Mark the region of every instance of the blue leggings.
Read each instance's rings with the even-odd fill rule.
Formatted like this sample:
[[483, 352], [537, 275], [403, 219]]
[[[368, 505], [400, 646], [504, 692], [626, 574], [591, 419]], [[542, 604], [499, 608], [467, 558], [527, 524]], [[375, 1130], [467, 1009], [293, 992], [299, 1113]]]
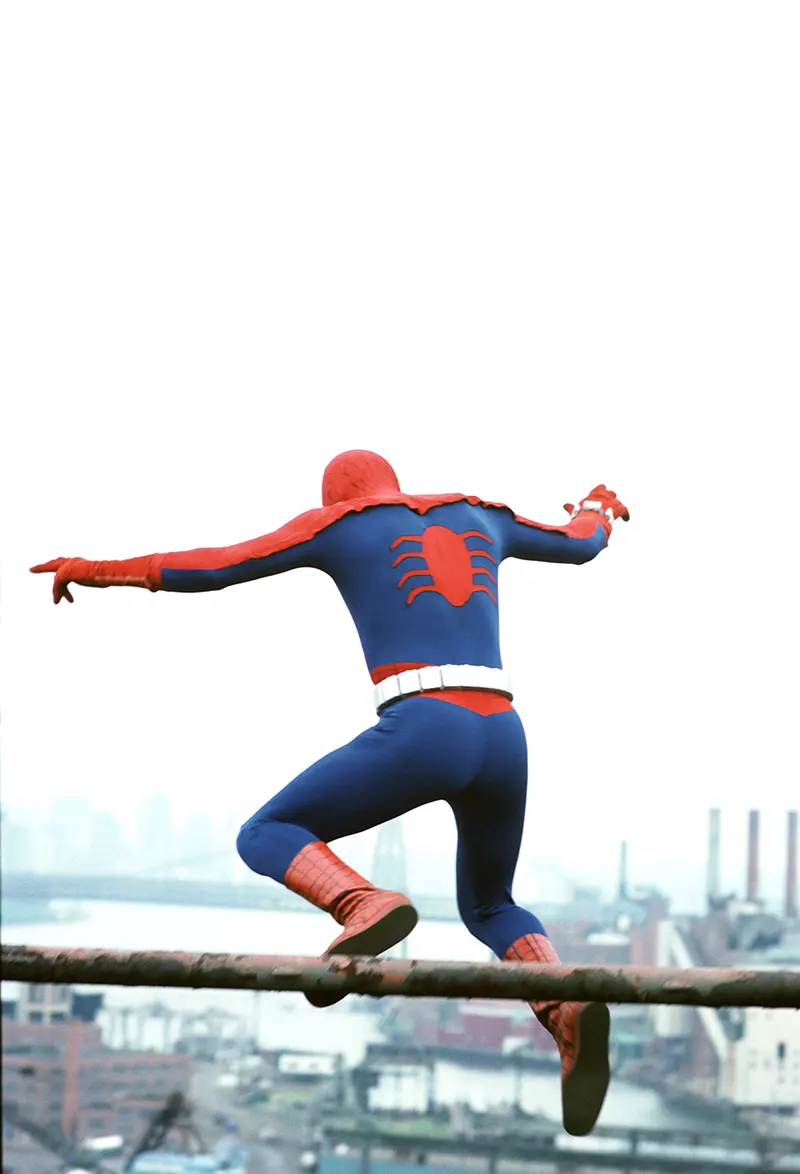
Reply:
[[243, 825], [237, 840], [238, 853], [251, 870], [282, 882], [290, 862], [311, 841], [331, 842], [369, 829], [437, 799], [448, 801], [454, 813], [458, 830], [457, 891], [459, 913], [468, 930], [500, 958], [521, 935], [546, 932], [538, 918], [514, 904], [511, 891], [523, 829], [527, 781], [527, 747], [522, 723], [514, 710], [485, 717], [467, 708], [434, 698], [407, 698], [387, 708], [376, 725], [308, 768], [276, 795]]

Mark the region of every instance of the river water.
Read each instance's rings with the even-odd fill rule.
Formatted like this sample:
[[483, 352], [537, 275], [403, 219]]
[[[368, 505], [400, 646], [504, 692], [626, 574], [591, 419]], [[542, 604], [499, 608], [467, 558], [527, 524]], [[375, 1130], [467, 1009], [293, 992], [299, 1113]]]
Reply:
[[[323, 952], [336, 928], [326, 915], [240, 910], [212, 910], [181, 907], [93, 902], [84, 906], [88, 916], [80, 921], [4, 927], [4, 943], [125, 950], [181, 950], [202, 952], [313, 955]], [[370, 1001], [351, 998], [333, 1008], [313, 1010], [299, 994], [106, 987], [107, 1008], [137, 1007], [159, 1002], [180, 1013], [196, 1013], [213, 1007], [244, 1018], [247, 1033], [256, 1036], [262, 1047], [340, 1052], [351, 1065], [363, 1058], [367, 1044], [382, 1039], [377, 1014], [369, 1012]], [[517, 1079], [522, 1109], [560, 1120], [560, 1091], [557, 1073], [510, 1073], [469, 1069], [451, 1062], [439, 1062], [434, 1072], [435, 1098], [441, 1105], [465, 1102], [478, 1110], [512, 1104]], [[667, 1106], [656, 1092], [619, 1081], [612, 1082], [601, 1119], [603, 1125], [660, 1128], [692, 1124], [682, 1113]], [[486, 950], [457, 923], [419, 924], [409, 939], [408, 956], [436, 960], [487, 960]], [[410, 1108], [425, 1104], [430, 1076], [421, 1070], [401, 1077], [388, 1077], [376, 1091], [380, 1104]], [[164, 1047], [164, 1023], [154, 1018], [143, 1022], [141, 1044], [148, 1049]], [[99, 1020], [110, 1043], [112, 1016], [105, 1011]]]

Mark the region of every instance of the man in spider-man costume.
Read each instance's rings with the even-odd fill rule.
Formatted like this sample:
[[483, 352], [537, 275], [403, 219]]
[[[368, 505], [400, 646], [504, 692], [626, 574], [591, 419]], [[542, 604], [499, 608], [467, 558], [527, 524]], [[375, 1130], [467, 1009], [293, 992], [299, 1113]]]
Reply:
[[[72, 599], [69, 583], [98, 587], [125, 585], [184, 592], [215, 590], [300, 567], [316, 567], [334, 578], [355, 623], [375, 689], [378, 724], [304, 771], [243, 824], [236, 846], [251, 870], [274, 879], [333, 916], [343, 929], [326, 953], [376, 956], [408, 936], [418, 919], [407, 895], [378, 889], [343, 863], [328, 847], [331, 841], [369, 829], [437, 799], [449, 802], [458, 830], [457, 883], [459, 912], [469, 931], [502, 959], [554, 964], [559, 960], [538, 917], [514, 904], [511, 891], [524, 821], [527, 776], [526, 739], [500, 659], [496, 570], [505, 557], [580, 565], [594, 558], [607, 544], [614, 519], [630, 516], [615, 494], [600, 484], [577, 507], [565, 506], [571, 518], [562, 526], [541, 525], [517, 516], [508, 507], [463, 494], [407, 496], [390, 465], [376, 454], [357, 450], [337, 456], [323, 473], [322, 508], [310, 510], [271, 534], [233, 546], [102, 562], [62, 558], [31, 568], [35, 572], [54, 572], [53, 600]], [[598, 1117], [608, 1083], [608, 1009], [603, 1004], [531, 1003], [534, 1013], [555, 1038], [561, 1055], [564, 1126], [572, 1135], [589, 1133]], [[342, 996], [310, 996], [316, 1006], [330, 1005]]]

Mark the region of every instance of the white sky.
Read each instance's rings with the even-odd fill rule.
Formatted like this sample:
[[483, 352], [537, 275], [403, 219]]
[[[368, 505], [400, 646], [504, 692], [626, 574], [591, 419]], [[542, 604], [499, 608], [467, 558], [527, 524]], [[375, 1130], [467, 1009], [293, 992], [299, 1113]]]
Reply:
[[[747, 807], [762, 808], [765, 890], [779, 896], [786, 808], [798, 804], [797, 428], [800, 219], [798, 7], [789, 3], [421, 4], [139, 3], [6, 4], [0, 41], [3, 269], [3, 800], [42, 813], [57, 794], [81, 795], [128, 816], [144, 794], [166, 790], [181, 807], [238, 824], [304, 766], [372, 722], [371, 692], [352, 625], [330, 582], [310, 571], [197, 597], [78, 589], [76, 606], [51, 606], [48, 579], [28, 576], [28, 565], [60, 554], [107, 558], [233, 542], [267, 532], [317, 502], [322, 466], [340, 449], [368, 446], [387, 455], [408, 492], [476, 492], [547, 523], [563, 519], [560, 507], [604, 479], [632, 509], [631, 525], [617, 527], [610, 550], [584, 569], [506, 563], [502, 574], [503, 646], [531, 743], [531, 785], [522, 876], [540, 859], [577, 878], [610, 882], [626, 835], [633, 878], [701, 896], [708, 805], [724, 808], [724, 866], [731, 884], [742, 883]], [[411, 852], [450, 875], [454, 836], [448, 811], [440, 805], [405, 821]]]

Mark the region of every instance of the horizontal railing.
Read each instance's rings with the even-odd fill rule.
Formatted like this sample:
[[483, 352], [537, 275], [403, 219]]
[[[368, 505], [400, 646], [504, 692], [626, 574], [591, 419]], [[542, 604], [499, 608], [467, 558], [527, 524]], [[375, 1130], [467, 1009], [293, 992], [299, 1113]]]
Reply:
[[800, 1009], [800, 970], [739, 970], [716, 968], [670, 968], [629, 966], [539, 965], [526, 963], [414, 961], [335, 957], [327, 959], [276, 956], [107, 951], [3, 945], [0, 979], [28, 982], [334, 993], [378, 996], [515, 999], [527, 1001], [549, 999], [625, 1003], [672, 1004], [715, 1007], [750, 1006]]

